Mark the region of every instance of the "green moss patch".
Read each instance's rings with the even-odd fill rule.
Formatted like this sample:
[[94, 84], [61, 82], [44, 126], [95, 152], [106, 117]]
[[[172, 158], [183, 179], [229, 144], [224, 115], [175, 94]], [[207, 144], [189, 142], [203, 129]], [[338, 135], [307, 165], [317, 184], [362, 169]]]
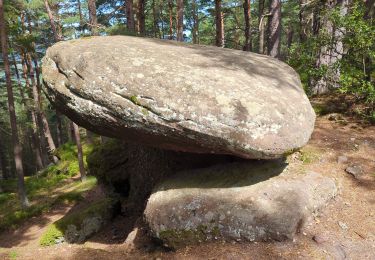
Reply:
[[[58, 239], [65, 237], [65, 240], [69, 242], [81, 242], [79, 241], [75, 241], [66, 234], [70, 226], [74, 226], [78, 233], [82, 233], [85, 228], [84, 225], [91, 219], [97, 219], [104, 223], [108, 221], [112, 217], [114, 213], [114, 208], [117, 200], [112, 198], [105, 198], [93, 203], [86, 207], [82, 210], [68, 214], [59, 220], [50, 225], [45, 233], [41, 236], [40, 241], [40, 245], [47, 246], [55, 244]], [[91, 235], [89, 234], [79, 234], [82, 236]]]

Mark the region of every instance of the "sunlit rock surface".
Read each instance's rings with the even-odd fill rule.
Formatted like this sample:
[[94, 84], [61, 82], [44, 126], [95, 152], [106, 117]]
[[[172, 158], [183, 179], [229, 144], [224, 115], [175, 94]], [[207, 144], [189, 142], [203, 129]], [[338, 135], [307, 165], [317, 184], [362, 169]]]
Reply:
[[263, 158], [267, 159], [280, 157], [306, 144], [313, 130], [315, 115], [302, 87], [297, 73], [285, 63], [266, 56], [235, 50], [179, 43], [171, 41], [122, 36], [109, 36], [107, 37], [92, 37], [58, 43], [48, 49], [43, 61], [43, 78], [48, 97], [56, 107], [78, 123], [95, 132], [100, 134], [172, 150], [199, 153], [231, 154], [245, 158]]

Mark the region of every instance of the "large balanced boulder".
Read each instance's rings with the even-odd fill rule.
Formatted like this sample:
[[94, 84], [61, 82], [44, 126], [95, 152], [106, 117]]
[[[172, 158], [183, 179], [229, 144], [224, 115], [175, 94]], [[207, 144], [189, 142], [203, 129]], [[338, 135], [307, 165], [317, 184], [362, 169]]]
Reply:
[[82, 126], [100, 134], [172, 150], [199, 153], [233, 154], [245, 158], [276, 158], [303, 146], [309, 139], [314, 126], [315, 114], [301, 86], [300, 80], [296, 72], [286, 64], [270, 57], [242, 51], [179, 43], [171, 41], [121, 36], [94, 37], [57, 43], [48, 49], [43, 61], [43, 80], [50, 100], [56, 107]]
[[235, 241], [254, 241], [283, 240], [292, 238], [311, 218], [316, 213], [332, 198], [336, 195], [337, 190], [334, 180], [313, 172], [299, 172], [295, 169], [291, 170], [283, 162], [273, 161], [260, 161], [256, 162], [237, 162], [229, 164], [217, 165], [202, 169], [183, 171], [161, 182], [155, 189], [148, 201], [144, 215], [147, 222], [154, 236], [162, 240], [165, 246], [176, 248], [201, 242], [218, 240]]

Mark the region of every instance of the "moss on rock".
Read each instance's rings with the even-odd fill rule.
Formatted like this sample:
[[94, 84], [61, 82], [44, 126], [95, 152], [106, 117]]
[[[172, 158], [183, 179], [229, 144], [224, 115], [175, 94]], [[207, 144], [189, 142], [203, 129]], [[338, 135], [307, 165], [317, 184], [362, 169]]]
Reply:
[[50, 225], [45, 233], [40, 237], [40, 245], [47, 246], [55, 244], [64, 236], [64, 240], [70, 243], [82, 243], [86, 238], [95, 233], [107, 222], [115, 215], [117, 200], [113, 198], [104, 198], [88, 206], [82, 210], [67, 215]]

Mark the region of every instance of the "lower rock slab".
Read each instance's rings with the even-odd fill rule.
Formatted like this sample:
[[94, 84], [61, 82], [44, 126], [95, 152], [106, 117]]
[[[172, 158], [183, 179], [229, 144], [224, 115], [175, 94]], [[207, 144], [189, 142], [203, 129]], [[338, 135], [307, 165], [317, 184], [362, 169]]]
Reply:
[[156, 187], [149, 199], [145, 211], [145, 219], [155, 237], [160, 239], [167, 247], [176, 248], [191, 244], [214, 240], [255, 241], [282, 240], [291, 239], [308, 220], [314, 214], [324, 207], [337, 193], [337, 188], [334, 180], [317, 173], [288, 170], [286, 163], [279, 161], [254, 161], [252, 162], [239, 162], [215, 166], [202, 169], [180, 172], [164, 181]]

